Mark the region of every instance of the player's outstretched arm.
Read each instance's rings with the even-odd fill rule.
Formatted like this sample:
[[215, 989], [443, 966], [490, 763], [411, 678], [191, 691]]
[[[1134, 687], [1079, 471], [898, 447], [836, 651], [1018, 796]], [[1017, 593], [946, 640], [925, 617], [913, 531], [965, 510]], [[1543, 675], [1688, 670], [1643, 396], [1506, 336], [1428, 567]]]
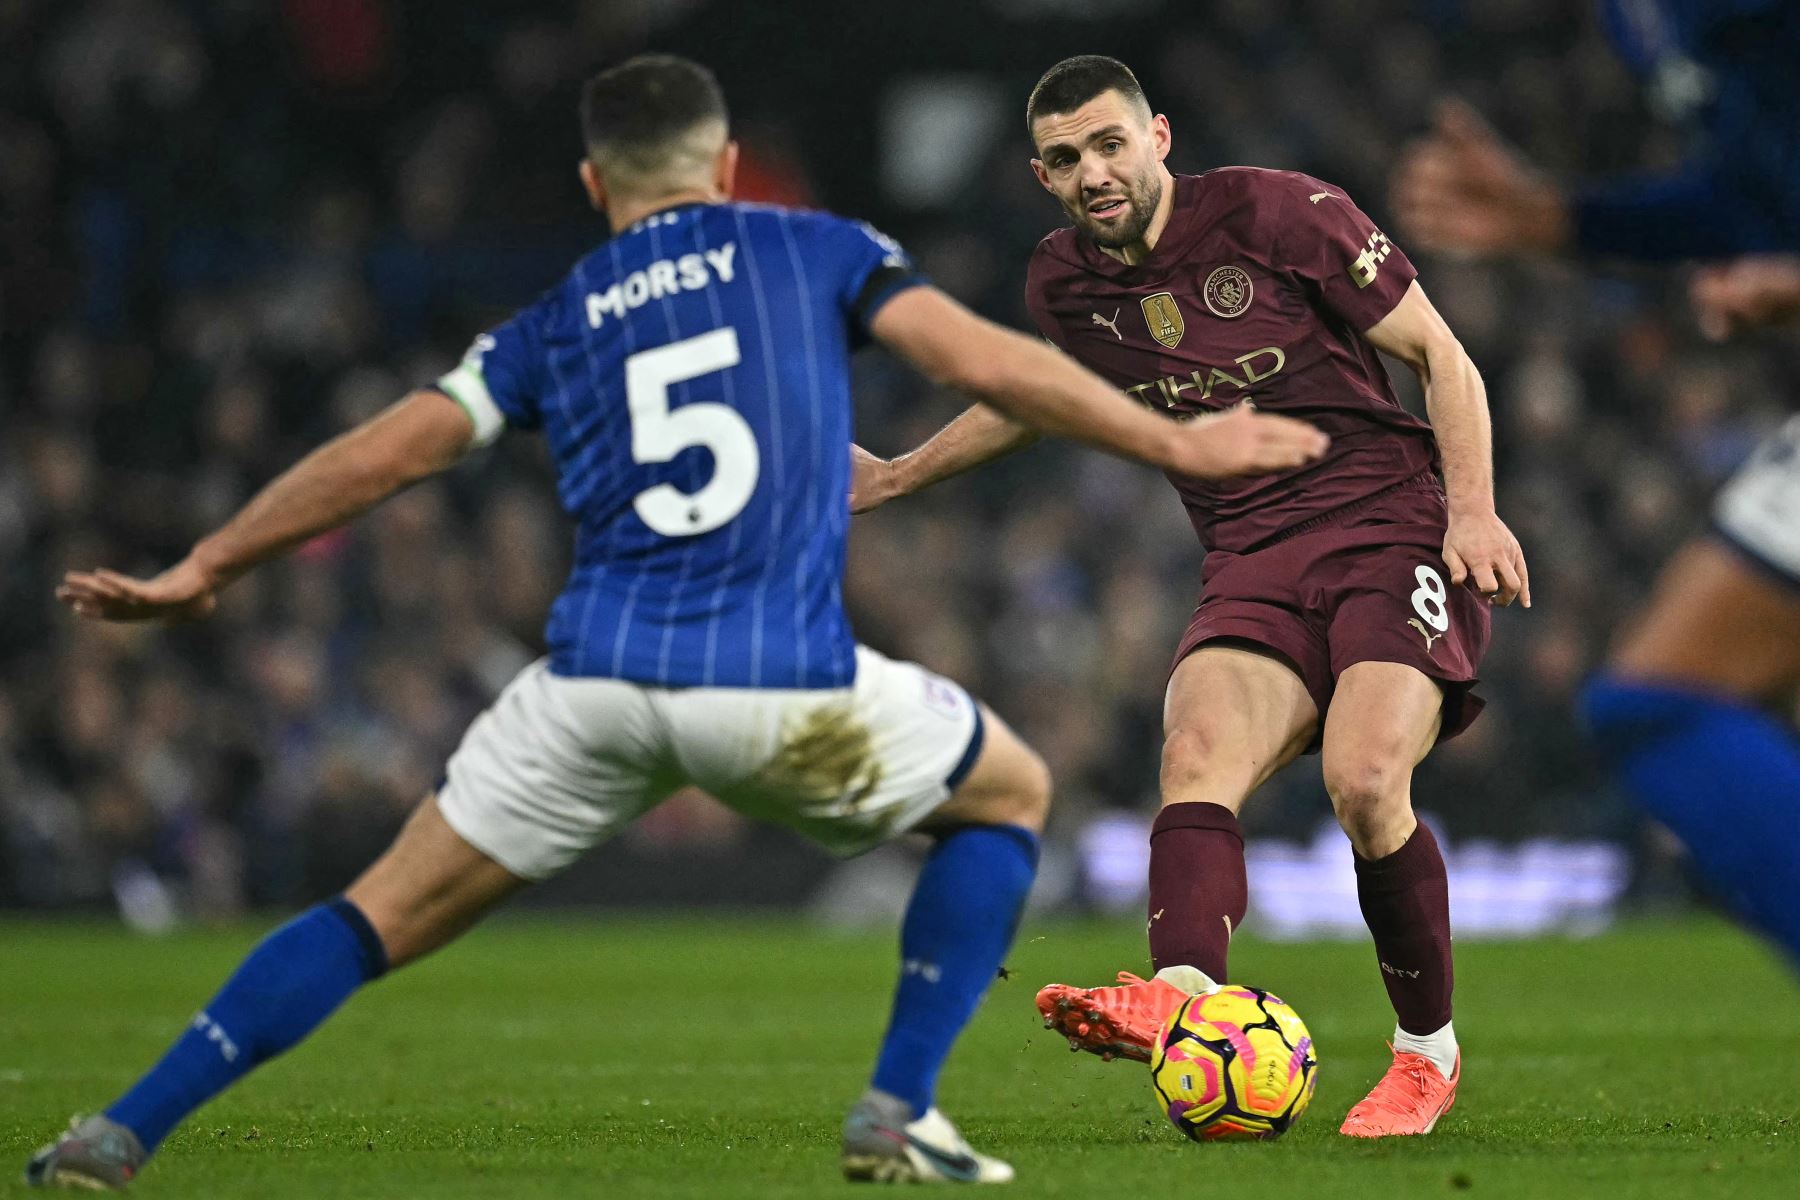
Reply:
[[1471, 106], [1451, 99], [1440, 104], [1431, 131], [1408, 146], [1393, 180], [1392, 202], [1411, 243], [1431, 249], [1496, 256], [1569, 251], [1657, 262], [1736, 255], [1759, 245], [1763, 225], [1759, 202], [1719, 169], [1711, 157], [1693, 160], [1675, 171], [1617, 177], [1566, 191], [1506, 143]]
[[852, 445], [852, 490], [850, 500], [852, 514], [863, 513], [899, 496], [908, 495], [1036, 442], [1040, 434], [983, 403], [971, 406], [920, 446], [891, 460], [881, 459], [858, 446]]
[[1432, 129], [1407, 147], [1393, 185], [1393, 203], [1410, 240], [1422, 247], [1486, 255], [1505, 255], [1566, 249], [1573, 233], [1570, 203], [1564, 192], [1503, 141], [1474, 108], [1459, 100], [1440, 103]]
[[[972, 394], [1010, 418], [1043, 433], [1072, 438], [1185, 475], [1216, 478], [1289, 469], [1317, 458], [1329, 446], [1326, 436], [1303, 422], [1243, 410], [1182, 424], [1151, 413], [1054, 348], [983, 319], [933, 287], [913, 287], [897, 295], [878, 311], [870, 327], [876, 337], [933, 379]], [[941, 479], [995, 455], [1001, 431], [990, 426], [992, 437], [963, 439], [964, 460], [949, 454], [936, 456], [936, 476]]]
[[1408, 364], [1419, 376], [1441, 455], [1449, 512], [1443, 556], [1455, 585], [1472, 579], [1480, 592], [1502, 606], [1518, 598], [1526, 608], [1531, 605], [1528, 571], [1520, 544], [1495, 511], [1490, 420], [1484, 385], [1474, 364], [1415, 279], [1397, 306], [1364, 335], [1376, 348]]
[[1690, 285], [1690, 299], [1703, 335], [1720, 342], [1739, 332], [1762, 326], [1800, 322], [1800, 255], [1775, 254], [1746, 257], [1705, 267], [1696, 273]]
[[117, 621], [205, 617], [215, 608], [216, 592], [249, 569], [351, 519], [396, 492], [457, 462], [469, 447], [475, 430], [462, 407], [441, 392], [424, 388], [322, 446], [270, 483], [218, 531], [200, 541], [180, 563], [150, 580], [139, 580], [108, 570], [68, 573], [55, 595], [81, 616]]

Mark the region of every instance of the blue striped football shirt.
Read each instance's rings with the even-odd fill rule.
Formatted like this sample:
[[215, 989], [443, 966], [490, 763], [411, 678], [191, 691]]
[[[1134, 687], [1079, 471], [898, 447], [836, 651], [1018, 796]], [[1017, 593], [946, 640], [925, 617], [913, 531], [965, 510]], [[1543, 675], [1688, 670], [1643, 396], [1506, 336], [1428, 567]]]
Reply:
[[560, 501], [577, 526], [576, 562], [547, 622], [552, 671], [562, 676], [618, 678], [651, 685], [769, 688], [842, 688], [855, 679], [855, 643], [842, 607], [841, 582], [849, 517], [850, 357], [879, 306], [920, 279], [899, 246], [866, 225], [822, 213], [731, 203], [685, 205], [653, 213], [578, 262], [564, 281], [504, 324], [477, 338], [466, 359], [438, 385], [467, 409], [483, 445], [507, 428], [542, 431], [554, 459]]

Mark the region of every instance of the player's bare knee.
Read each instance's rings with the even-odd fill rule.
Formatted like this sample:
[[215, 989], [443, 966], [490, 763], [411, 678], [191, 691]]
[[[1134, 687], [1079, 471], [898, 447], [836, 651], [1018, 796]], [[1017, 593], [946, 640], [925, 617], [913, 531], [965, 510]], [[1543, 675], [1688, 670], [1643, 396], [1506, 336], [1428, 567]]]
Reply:
[[1382, 842], [1392, 829], [1410, 820], [1410, 787], [1411, 763], [1403, 757], [1359, 753], [1327, 758], [1323, 768], [1325, 785], [1340, 824], [1361, 852], [1369, 844]]
[[1325, 786], [1335, 808], [1340, 814], [1381, 808], [1397, 803], [1404, 803], [1409, 793], [1412, 764], [1403, 756], [1363, 747], [1356, 750], [1333, 754], [1327, 751], [1322, 765]]
[[1250, 789], [1242, 765], [1225, 754], [1217, 736], [1202, 726], [1184, 726], [1171, 729], [1165, 734], [1161, 764], [1162, 799], [1164, 804], [1192, 801], [1207, 801], [1237, 810]]
[[1010, 753], [1006, 773], [978, 804], [964, 806], [968, 818], [988, 823], [1016, 825], [1041, 834], [1047, 820], [1052, 788], [1051, 774], [1046, 762], [1034, 751], [1020, 742]]
[[448, 826], [431, 797], [427, 797], [387, 851], [345, 891], [345, 897], [361, 911], [387, 951], [390, 967], [399, 967], [448, 943], [474, 923], [483, 913], [525, 883], [473, 848]]
[[1402, 800], [1359, 800], [1335, 807], [1341, 826], [1359, 855], [1371, 859], [1383, 857], [1399, 847], [1414, 820], [1408, 801]]
[[1165, 782], [1204, 776], [1209, 765], [1216, 761], [1216, 741], [1202, 727], [1180, 726], [1167, 731], [1162, 747], [1161, 770]]
[[929, 824], [1013, 824], [1040, 833], [1046, 823], [1052, 788], [1051, 772], [1042, 758], [1006, 726], [989, 713], [987, 742], [974, 769], [950, 799], [934, 813]]

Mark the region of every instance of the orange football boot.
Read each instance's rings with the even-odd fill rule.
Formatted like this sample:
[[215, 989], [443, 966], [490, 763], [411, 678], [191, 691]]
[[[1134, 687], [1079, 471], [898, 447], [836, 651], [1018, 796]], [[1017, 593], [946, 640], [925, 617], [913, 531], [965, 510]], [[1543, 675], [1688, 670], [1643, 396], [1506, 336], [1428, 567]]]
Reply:
[[1055, 983], [1040, 990], [1035, 1001], [1047, 1028], [1057, 1029], [1067, 1037], [1072, 1050], [1093, 1052], [1108, 1061], [1119, 1058], [1150, 1062], [1154, 1043], [1168, 1017], [1187, 999], [1189, 993], [1160, 978], [1143, 979], [1129, 972], [1119, 972], [1117, 986], [1084, 989]]
[[1419, 1135], [1430, 1133], [1438, 1120], [1453, 1108], [1460, 1075], [1460, 1051], [1451, 1076], [1446, 1079], [1434, 1063], [1424, 1055], [1396, 1051], [1392, 1065], [1366, 1098], [1351, 1109], [1340, 1128], [1340, 1133], [1350, 1137], [1373, 1138]]

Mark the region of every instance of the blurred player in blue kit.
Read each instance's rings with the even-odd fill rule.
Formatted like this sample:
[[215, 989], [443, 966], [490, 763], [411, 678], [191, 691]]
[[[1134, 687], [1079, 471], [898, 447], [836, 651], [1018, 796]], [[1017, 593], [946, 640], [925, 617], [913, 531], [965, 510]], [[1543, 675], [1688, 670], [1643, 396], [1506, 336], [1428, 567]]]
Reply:
[[1322, 454], [1328, 439], [1305, 423], [1243, 411], [1180, 425], [1156, 417], [1048, 346], [980, 319], [924, 282], [896, 244], [864, 225], [825, 214], [730, 202], [737, 157], [723, 97], [709, 72], [685, 59], [645, 55], [594, 78], [584, 91], [582, 183], [615, 234], [534, 304], [480, 338], [458, 368], [304, 458], [171, 569], [147, 581], [104, 570], [70, 573], [57, 595], [80, 616], [113, 621], [206, 617], [229, 582], [513, 430], [538, 430], [552, 454], [561, 502], [578, 529], [574, 568], [548, 619], [548, 657], [526, 668], [476, 722], [392, 847], [342, 894], [268, 935], [149, 1073], [98, 1115], [82, 1119], [29, 1163], [29, 1183], [123, 1187], [184, 1117], [255, 1067], [298, 1043], [362, 985], [451, 941], [518, 888], [553, 875], [683, 785], [697, 785], [746, 814], [788, 825], [847, 856], [916, 830], [934, 838], [901, 929], [902, 975], [870, 1085], [844, 1122], [842, 1170], [860, 1180], [1005, 1182], [1012, 1168], [973, 1150], [934, 1104], [937, 1073], [1003, 959], [1033, 876], [1051, 786], [1040, 758], [958, 685], [856, 644], [841, 601], [850, 481], [849, 355], [871, 336], [928, 374], [1047, 432], [1072, 436], [1171, 470], [1212, 478], [1292, 467]]
[[[1666, 109], [1699, 126], [1699, 146], [1681, 169], [1567, 191], [1528, 166], [1466, 106], [1446, 103], [1431, 134], [1413, 146], [1396, 180], [1395, 206], [1413, 241], [1428, 247], [1491, 254], [1565, 251], [1661, 263], [1702, 259], [1689, 291], [1702, 332], [1719, 339], [1745, 328], [1800, 320], [1800, 4], [1789, 0], [1607, 0], [1604, 20], [1618, 50]], [[1685, 546], [1667, 566], [1642, 617], [1614, 647], [1607, 667], [1587, 685], [1582, 706], [1597, 743], [1638, 803], [1682, 838], [1709, 885], [1800, 963], [1800, 741], [1788, 716], [1800, 679], [1800, 416], [1794, 416], [1759, 448], [1717, 497], [1708, 534]]]

